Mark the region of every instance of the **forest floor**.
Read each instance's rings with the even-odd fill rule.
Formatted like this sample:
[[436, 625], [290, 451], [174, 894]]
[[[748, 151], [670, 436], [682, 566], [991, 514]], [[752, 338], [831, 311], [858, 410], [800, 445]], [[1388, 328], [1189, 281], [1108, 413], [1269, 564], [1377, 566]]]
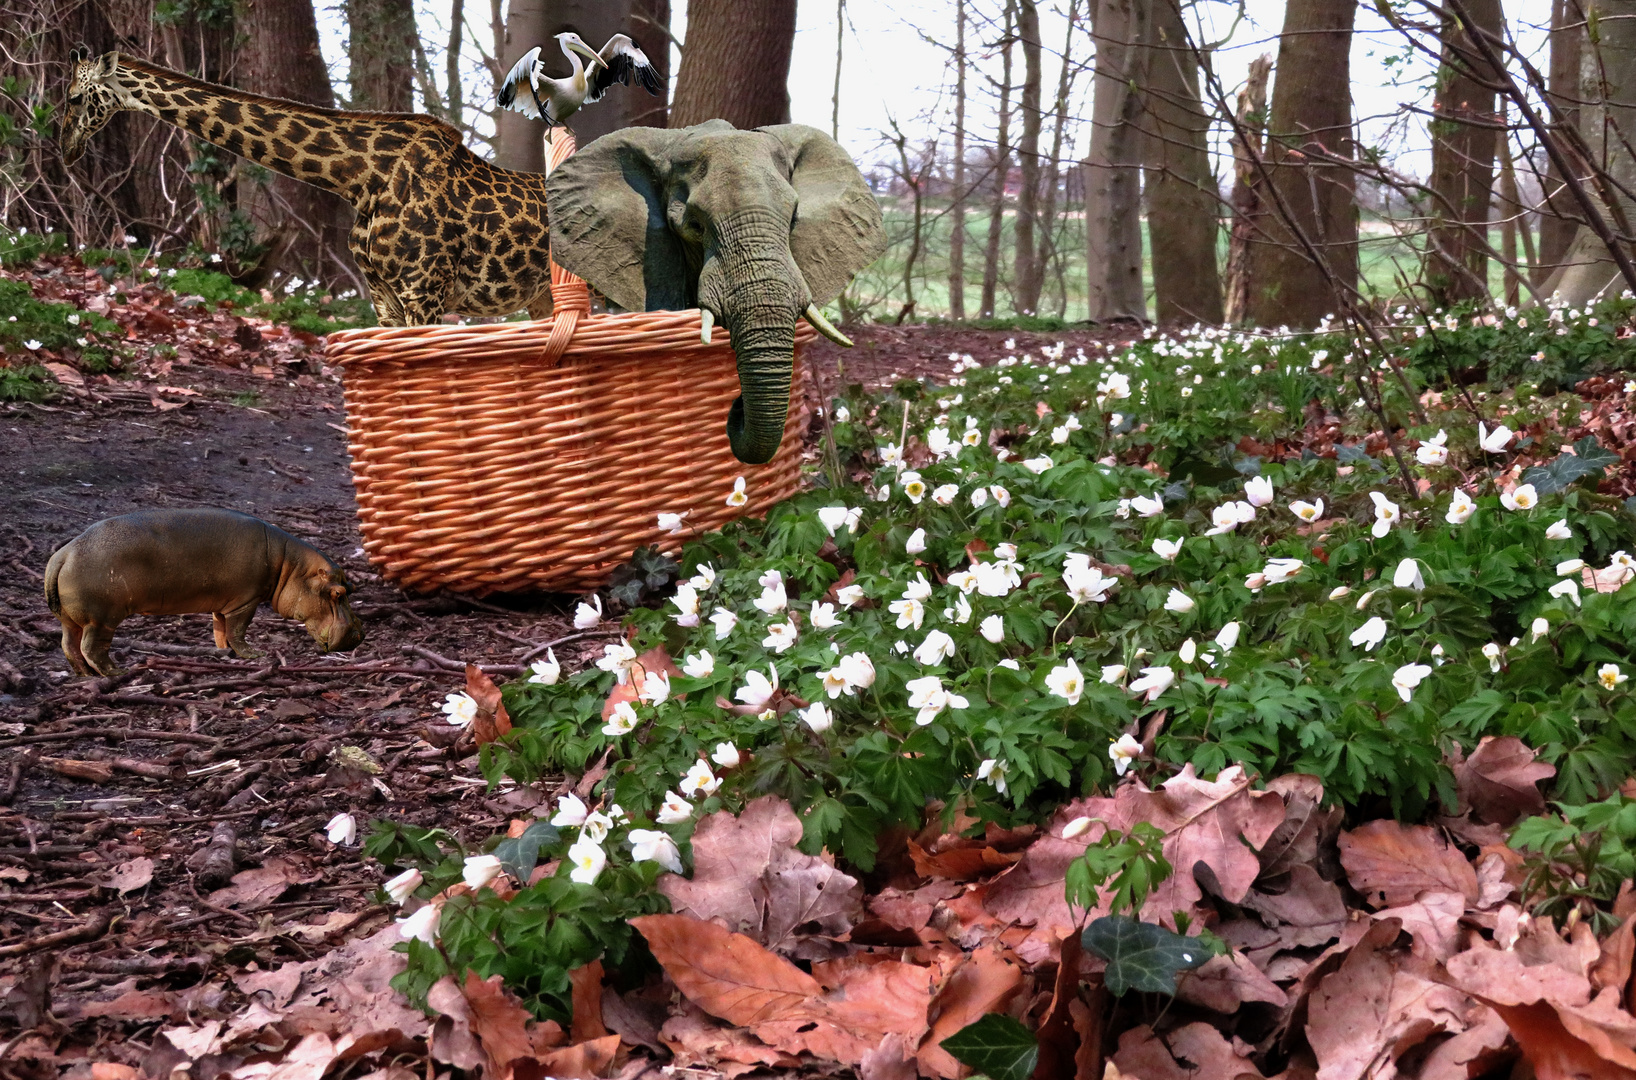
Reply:
[[[383, 984], [395, 935], [376, 869], [325, 836], [326, 823], [339, 811], [447, 829], [459, 837], [484, 838], [555, 795], [554, 786], [486, 788], [472, 748], [437, 712], [445, 693], [464, 687], [467, 661], [504, 680], [551, 642], [568, 670], [581, 668], [611, 633], [574, 631], [569, 596], [409, 596], [380, 579], [363, 557], [350, 481], [340, 378], [323, 364], [322, 343], [221, 313], [194, 320], [152, 288], [129, 309], [111, 313], [134, 336], [182, 343], [175, 361], [144, 363], [117, 380], [58, 370], [64, 392], [48, 403], [0, 404], [0, 461], [8, 479], [0, 493], [0, 581], [0, 1076], [110, 1080], [168, 1076], [174, 1065], [209, 1059], [209, 1046], [178, 1044], [207, 1030], [216, 1047], [256, 1030], [262, 1060], [309, 1061], [313, 1078], [349, 1044], [353, 1056], [426, 1034], [429, 1023]], [[347, 570], [368, 637], [354, 653], [321, 657], [301, 627], [264, 610], [247, 635], [262, 656], [243, 661], [212, 647], [209, 615], [131, 618], [121, 628], [112, 654], [125, 673], [105, 680], [71, 677], [40, 585], [49, 554], [96, 520], [140, 509], [216, 505], [260, 516], [321, 548]], [[1060, 341], [1087, 347], [1110, 336], [1093, 330], [1047, 335], [950, 329], [861, 327], [852, 353], [819, 341], [811, 356], [821, 370], [873, 386], [948, 373], [951, 351], [986, 361]], [[430, 1062], [401, 1059], [384, 1070], [396, 1080], [430, 1072]], [[242, 1072], [247, 1055], [222, 1053], [218, 1065]]]

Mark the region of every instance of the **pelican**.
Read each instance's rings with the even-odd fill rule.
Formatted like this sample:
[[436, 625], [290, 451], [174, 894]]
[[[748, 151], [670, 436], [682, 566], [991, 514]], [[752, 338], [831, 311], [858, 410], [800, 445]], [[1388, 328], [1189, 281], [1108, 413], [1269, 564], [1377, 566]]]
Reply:
[[[556, 79], [548, 77], [540, 60], [541, 47], [537, 46], [528, 51], [508, 73], [497, 97], [498, 105], [536, 119], [544, 119], [549, 126], [560, 125], [584, 105], [597, 102], [615, 82], [630, 85], [633, 75], [650, 94], [659, 94], [663, 88], [658, 73], [641, 49], [626, 34], [618, 34], [609, 39], [600, 52], [594, 51], [576, 33], [564, 32], [554, 36], [573, 69], [571, 77]], [[524, 85], [529, 92], [521, 97], [517, 92]], [[588, 76], [582, 58], [591, 64]]]

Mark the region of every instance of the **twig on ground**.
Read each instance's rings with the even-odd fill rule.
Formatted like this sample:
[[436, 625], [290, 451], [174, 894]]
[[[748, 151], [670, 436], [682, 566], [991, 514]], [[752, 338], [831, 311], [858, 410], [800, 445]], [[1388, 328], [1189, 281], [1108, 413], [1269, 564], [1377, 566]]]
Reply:
[[[424, 658], [450, 671], [464, 672], [466, 664], [441, 655], [423, 646], [412, 644], [404, 646], [406, 651]], [[477, 664], [478, 669], [486, 674], [499, 674], [511, 676], [520, 675], [524, 669], [519, 665]]]
[[611, 630], [589, 630], [566, 635], [535, 646], [520, 658], [520, 664], [525, 665], [535, 657], [552, 648], [581, 640], [597, 637], [622, 636], [623, 631], [616, 629]]
[[109, 927], [110, 917], [105, 913], [99, 913], [90, 919], [74, 927], [54, 933], [40, 936], [13, 944], [0, 945], [0, 957], [20, 956], [31, 952], [100, 936]]

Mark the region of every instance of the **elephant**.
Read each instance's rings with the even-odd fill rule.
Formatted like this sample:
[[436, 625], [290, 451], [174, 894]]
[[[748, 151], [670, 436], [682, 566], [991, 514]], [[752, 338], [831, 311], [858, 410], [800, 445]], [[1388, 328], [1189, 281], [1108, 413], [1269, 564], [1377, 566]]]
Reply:
[[879, 257], [886, 245], [880, 208], [854, 162], [841, 146], [816, 128], [791, 123], [743, 131], [720, 119], [681, 129], [627, 128], [595, 139], [554, 169], [546, 183], [553, 259], [585, 280], [615, 305], [628, 311], [702, 309], [702, 338], [707, 344], [716, 321], [728, 328], [742, 390], [730, 409], [726, 430], [733, 454], [748, 465], [771, 461], [781, 441], [789, 404], [796, 322], [804, 315], [821, 333], [843, 345], [852, 344], [823, 317], [820, 308], [840, 294], [852, 275]]

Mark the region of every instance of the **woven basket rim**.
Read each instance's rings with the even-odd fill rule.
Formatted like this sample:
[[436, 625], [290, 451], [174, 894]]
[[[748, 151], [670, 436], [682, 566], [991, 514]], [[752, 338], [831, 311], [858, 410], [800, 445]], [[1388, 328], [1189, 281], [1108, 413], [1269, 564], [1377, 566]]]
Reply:
[[[539, 320], [531, 319], [490, 323], [439, 323], [397, 327], [387, 326], [359, 327], [333, 331], [324, 336], [326, 341], [344, 343], [385, 337], [398, 338], [426, 336], [434, 337], [450, 333], [474, 334], [536, 331], [542, 334], [548, 333], [553, 325], [554, 316]], [[606, 332], [616, 331], [625, 323], [630, 323], [636, 331], [652, 331], [652, 324], [673, 319], [683, 326], [690, 320], [697, 325], [701, 308], [661, 309], [645, 312], [594, 313], [580, 316], [579, 327], [595, 326]], [[798, 337], [805, 330], [809, 337], [818, 333], [802, 320], [798, 320], [796, 330]], [[715, 332], [727, 336], [726, 329], [718, 324]]]

